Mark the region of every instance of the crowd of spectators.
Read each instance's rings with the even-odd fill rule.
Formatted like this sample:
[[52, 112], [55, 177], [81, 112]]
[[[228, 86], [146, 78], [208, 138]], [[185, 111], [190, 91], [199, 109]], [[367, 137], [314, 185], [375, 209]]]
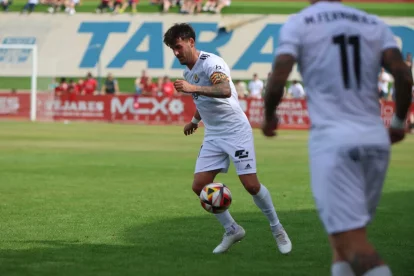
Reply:
[[[248, 98], [257, 99], [262, 99], [264, 96], [265, 88], [267, 83], [267, 79], [271, 75], [268, 72], [267, 78], [263, 80], [259, 78], [258, 74], [255, 73], [250, 81], [246, 82], [242, 80], [235, 80], [235, 87], [237, 91], [239, 99], [244, 99]], [[294, 79], [291, 83], [286, 86], [285, 89], [283, 98], [290, 99], [305, 99], [306, 94], [303, 86], [299, 81]]]
[[[117, 79], [110, 73], [100, 82], [89, 72], [85, 78], [71, 79], [64, 77], [54, 80], [50, 87], [58, 97], [65, 94], [82, 95], [117, 95], [122, 92], [129, 93], [133, 92], [137, 96], [167, 96], [169, 97], [183, 95], [175, 90], [172, 80], [167, 76], [156, 78], [150, 76], [146, 70], [142, 70], [141, 75], [135, 78], [134, 83], [129, 85], [129, 88], [125, 87], [120, 88]], [[261, 99], [263, 95], [264, 91], [265, 82], [260, 79], [257, 74], [254, 74], [252, 79], [248, 82], [241, 80], [236, 81], [235, 86], [240, 99], [250, 98]], [[302, 85], [296, 81], [286, 91], [286, 98], [304, 98], [304, 91]]]
[[[21, 11], [21, 13], [32, 13], [39, 4], [48, 6], [47, 12], [51, 13], [64, 12], [70, 14], [68, 15], [73, 15], [76, 11], [76, 7], [80, 5], [80, 0], [28, 0], [28, 1], [25, 5]], [[8, 2], [8, 7], [12, 4], [11, 0], [0, 0], [4, 2], [4, 1]]]
[[[54, 92], [56, 96], [68, 95], [74, 97], [77, 95], [118, 95], [121, 93], [119, 84], [117, 79], [110, 73], [100, 82], [89, 72], [85, 78], [80, 78], [76, 80], [63, 77], [59, 79], [54, 79], [49, 89]], [[134, 95], [151, 96], [165, 96], [172, 97], [178, 94], [173, 85], [173, 83], [167, 75], [156, 80], [149, 76], [147, 72], [143, 70], [141, 75], [135, 79], [135, 83], [129, 87], [134, 87]], [[132, 89], [128, 89], [122, 92], [131, 92]]]
[[[150, 3], [152, 5], [157, 5], [162, 13], [166, 13], [169, 12], [171, 7], [178, 7], [180, 13], [185, 14], [192, 14], [205, 12], [216, 13], [220, 13], [222, 9], [231, 5], [231, 0], [209, 0], [205, 1], [203, 6], [203, 0], [151, 0]], [[101, 1], [96, 10], [97, 13], [110, 12], [115, 14], [119, 14], [123, 13], [127, 10], [129, 10], [133, 13], [137, 13], [137, 5], [140, 0], [101, 0]]]
[[[221, 13], [222, 9], [231, 5], [231, 0], [151, 0], [149, 4], [159, 6], [160, 12], [165, 13], [169, 12], [171, 7], [178, 7], [179, 13], [186, 14], [208, 13], [212, 13], [216, 14]], [[65, 12], [70, 15], [76, 14], [76, 8], [81, 4], [81, 0], [27, 0], [26, 4], [21, 11], [21, 13], [32, 13], [38, 5], [44, 5], [48, 6], [47, 12], [51, 13]], [[138, 5], [140, 0], [99, 0], [98, 4], [96, 8], [96, 13], [104, 13], [106, 12], [114, 14], [121, 14], [127, 11], [129, 11], [134, 14], [139, 10]], [[0, 0], [0, 7], [7, 12], [12, 4], [12, 0]]]

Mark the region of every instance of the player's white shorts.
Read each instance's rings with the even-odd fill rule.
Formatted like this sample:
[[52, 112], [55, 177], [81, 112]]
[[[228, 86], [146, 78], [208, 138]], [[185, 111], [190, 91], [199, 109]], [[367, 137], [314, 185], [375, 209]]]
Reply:
[[215, 170], [220, 169], [222, 173], [227, 173], [230, 163], [230, 158], [236, 169], [238, 175], [256, 173], [256, 162], [253, 133], [245, 133], [247, 134], [242, 134], [236, 137], [228, 138], [220, 138], [212, 140], [203, 141], [196, 164], [195, 173]]
[[383, 145], [377, 146], [359, 146], [339, 148], [310, 153], [311, 176], [312, 188], [313, 194], [320, 217], [326, 230], [330, 234], [339, 233], [364, 227], [370, 222], [374, 215], [380, 198], [385, 177], [389, 162], [390, 151], [389, 146]]

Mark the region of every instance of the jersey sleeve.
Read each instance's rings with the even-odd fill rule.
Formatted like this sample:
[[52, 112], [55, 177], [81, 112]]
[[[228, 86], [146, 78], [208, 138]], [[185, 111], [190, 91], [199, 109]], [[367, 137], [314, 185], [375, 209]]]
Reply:
[[204, 70], [213, 85], [224, 81], [229, 81], [229, 77], [230, 75], [227, 69], [228, 67], [222, 59], [216, 58], [211, 58], [213, 59], [207, 60], [204, 64]]
[[381, 50], [383, 50], [383, 51], [390, 48], [399, 48], [397, 43], [391, 30], [384, 22], [383, 24], [382, 41]]
[[292, 55], [293, 57], [298, 58], [299, 54], [300, 40], [300, 27], [299, 20], [298, 16], [292, 16], [282, 27], [280, 33], [278, 46], [276, 50], [275, 55], [288, 54]]

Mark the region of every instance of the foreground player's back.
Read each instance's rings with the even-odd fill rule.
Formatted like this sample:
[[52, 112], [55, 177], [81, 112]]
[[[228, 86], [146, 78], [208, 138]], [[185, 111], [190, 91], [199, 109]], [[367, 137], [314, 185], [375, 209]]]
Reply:
[[320, 135], [314, 134], [319, 138], [331, 138], [339, 143], [350, 142], [388, 143], [388, 136], [381, 118], [377, 82], [377, 77], [380, 70], [382, 53], [384, 49], [397, 46], [392, 34], [385, 24], [376, 17], [355, 9], [345, 6], [338, 2], [320, 2], [311, 6], [289, 20], [281, 35], [281, 49], [284, 42], [299, 44], [297, 59], [307, 93], [308, 107], [313, 128]]

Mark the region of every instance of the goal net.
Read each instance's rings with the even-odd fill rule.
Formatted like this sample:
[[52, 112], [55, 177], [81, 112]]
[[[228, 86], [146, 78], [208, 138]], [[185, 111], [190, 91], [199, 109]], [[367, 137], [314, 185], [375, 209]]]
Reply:
[[[35, 121], [42, 117], [41, 106], [41, 99], [49, 98], [53, 98], [53, 78], [49, 77], [38, 78], [38, 49], [36, 44], [18, 44], [17, 41], [4, 41], [0, 46], [0, 119], [28, 119]], [[27, 41], [22, 42], [27, 43]]]

